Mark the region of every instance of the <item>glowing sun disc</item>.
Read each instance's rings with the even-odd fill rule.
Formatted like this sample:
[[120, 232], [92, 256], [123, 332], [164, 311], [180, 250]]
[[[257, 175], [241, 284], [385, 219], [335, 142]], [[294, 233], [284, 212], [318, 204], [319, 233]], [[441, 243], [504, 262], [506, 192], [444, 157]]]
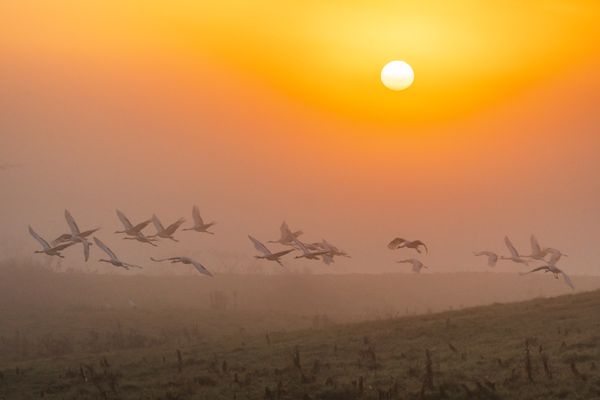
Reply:
[[384, 86], [392, 90], [397, 91], [404, 90], [411, 86], [414, 80], [414, 72], [411, 66], [407, 62], [395, 60], [387, 63], [381, 70], [381, 80]]

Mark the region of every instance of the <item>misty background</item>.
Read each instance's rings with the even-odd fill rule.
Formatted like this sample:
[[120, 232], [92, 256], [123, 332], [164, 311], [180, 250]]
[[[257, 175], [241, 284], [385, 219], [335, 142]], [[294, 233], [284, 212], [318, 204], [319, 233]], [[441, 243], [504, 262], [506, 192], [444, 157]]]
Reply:
[[[17, 165], [0, 172], [3, 212], [0, 240], [3, 258], [29, 257], [37, 245], [25, 231], [28, 223], [49, 239], [67, 231], [62, 211], [68, 207], [82, 228], [103, 227], [98, 235], [122, 257], [145, 266], [143, 273], [178, 272], [179, 268], [148, 263], [148, 256], [192, 255], [217, 272], [237, 264], [240, 273], [245, 267], [280, 273], [279, 266], [255, 261], [247, 233], [264, 241], [278, 238], [281, 221], [305, 232], [302, 241], [328, 240], [353, 255], [331, 266], [288, 259], [289, 269], [308, 268], [315, 272], [384, 272], [407, 271], [393, 261], [410, 252], [391, 252], [384, 246], [395, 236], [424, 240], [430, 248], [430, 255], [421, 257], [433, 272], [488, 269], [483, 260], [472, 257], [472, 251], [486, 249], [505, 252], [501, 238], [507, 233], [523, 253], [529, 253], [529, 234], [535, 233], [543, 245], [557, 247], [570, 256], [560, 264], [573, 274], [597, 274], [600, 184], [595, 175], [599, 168], [597, 128], [597, 78], [586, 85], [577, 85], [558, 79], [545, 87], [532, 89], [508, 104], [464, 120], [448, 122], [447, 126], [393, 127], [348, 123], [324, 116], [271, 93], [269, 98], [253, 96], [252, 81], [247, 86], [218, 75], [201, 75], [183, 83], [174, 75], [158, 80], [159, 71], [121, 71], [82, 71], [77, 64], [16, 70], [3, 66], [0, 150], [1, 163]], [[165, 224], [183, 216], [191, 223], [191, 205], [198, 204], [204, 219], [217, 220], [214, 236], [179, 232], [180, 244], [164, 241], [157, 249], [123, 240], [111, 233], [119, 227], [114, 208], [122, 209], [135, 222], [157, 214]], [[65, 267], [115, 272], [111, 267], [96, 264], [96, 248], [89, 263], [83, 263], [78, 246], [66, 250]], [[521, 267], [502, 262], [496, 270], [517, 271]], [[597, 74], [583, 69], [577, 79], [595, 78]], [[202, 86], [208, 79], [223, 79], [220, 85]]]

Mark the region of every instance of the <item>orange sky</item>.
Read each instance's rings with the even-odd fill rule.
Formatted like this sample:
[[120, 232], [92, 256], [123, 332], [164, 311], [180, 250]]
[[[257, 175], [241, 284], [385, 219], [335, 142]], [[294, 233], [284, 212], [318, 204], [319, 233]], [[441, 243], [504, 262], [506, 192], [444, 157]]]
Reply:
[[[525, 248], [530, 233], [537, 233], [541, 241], [568, 251], [573, 272], [596, 273], [600, 188], [595, 175], [600, 170], [597, 104], [600, 85], [599, 6], [596, 1], [456, 2], [437, 1], [325, 2], [229, 1], [209, 5], [191, 1], [40, 1], [0, 2], [1, 104], [0, 161], [24, 165], [1, 173], [7, 219], [4, 240], [28, 255], [34, 246], [23, 227], [30, 223], [52, 233], [59, 229], [65, 206], [85, 220], [106, 226], [104, 234], [123, 253], [133, 251], [109, 235], [115, 226], [114, 208], [119, 207], [140, 218], [153, 211], [169, 219], [188, 214], [193, 202], [218, 220], [222, 235], [210, 241], [186, 238], [186, 252], [235, 251], [243, 256], [252, 252], [245, 235], [251, 232], [264, 239], [275, 235], [282, 219], [306, 231], [306, 240], [329, 238], [356, 256], [338, 270], [397, 270], [384, 243], [395, 235], [424, 238], [435, 249], [426, 261], [443, 271], [480, 267], [469, 252], [481, 248], [502, 249], [501, 238], [510, 233]], [[391, 59], [405, 59], [415, 70], [415, 85], [404, 92], [389, 92], [379, 81], [379, 69]], [[165, 255], [180, 249], [164, 246]], [[219, 262], [216, 255], [207, 254], [211, 262]]]

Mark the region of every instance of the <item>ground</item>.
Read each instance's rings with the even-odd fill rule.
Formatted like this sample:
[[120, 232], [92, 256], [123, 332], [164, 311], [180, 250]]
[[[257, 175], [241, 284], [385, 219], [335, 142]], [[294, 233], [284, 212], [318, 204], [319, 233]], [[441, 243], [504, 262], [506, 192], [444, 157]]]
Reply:
[[[20, 331], [2, 336], [2, 360], [0, 364], [0, 398], [11, 399], [382, 399], [600, 399], [600, 291], [509, 304], [497, 304], [454, 311], [349, 324], [334, 324], [324, 316], [302, 321], [300, 317], [287, 316], [286, 330], [272, 329], [269, 318], [281, 323], [283, 316], [268, 313], [249, 315], [240, 312], [179, 310], [154, 311], [135, 308], [111, 309], [72, 309], [36, 320], [38, 325], [23, 326], [24, 330], [43, 331], [52, 320], [55, 324], [48, 332], [33, 341]], [[186, 321], [181, 326], [172, 321]], [[311, 329], [296, 329], [304, 325]]]

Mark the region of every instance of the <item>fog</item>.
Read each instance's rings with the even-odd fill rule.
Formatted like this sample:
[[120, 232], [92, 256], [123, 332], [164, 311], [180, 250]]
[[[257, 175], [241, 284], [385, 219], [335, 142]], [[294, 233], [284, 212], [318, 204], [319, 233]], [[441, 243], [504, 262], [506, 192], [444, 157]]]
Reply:
[[[264, 272], [281, 273], [279, 266], [255, 261], [247, 233], [264, 241], [278, 238], [281, 221], [305, 232], [301, 239], [310, 242], [325, 238], [353, 256], [328, 267], [316, 262], [287, 261], [290, 269], [320, 272], [395, 272], [403, 269], [393, 261], [411, 252], [391, 252], [384, 246], [395, 236], [424, 240], [432, 252], [423, 259], [437, 272], [486, 269], [483, 260], [472, 258], [472, 251], [486, 249], [505, 252], [502, 239], [507, 233], [524, 254], [529, 251], [529, 235], [535, 233], [543, 244], [569, 253], [568, 267], [572, 274], [596, 274], [599, 187], [594, 175], [598, 169], [597, 144], [593, 85], [572, 87], [559, 80], [547, 87], [529, 91], [513, 102], [462, 121], [439, 126], [418, 127], [392, 136], [388, 128], [346, 123], [301, 110], [283, 98], [253, 96], [251, 87], [231, 88], [225, 84], [219, 96], [213, 84], [206, 93], [196, 79], [189, 86], [152, 82], [152, 74], [126, 81], [127, 76], [95, 72], [90, 76], [72, 75], [51, 68], [34, 76], [37, 70], [16, 72], [6, 67], [1, 121], [2, 163], [16, 166], [0, 171], [4, 215], [0, 236], [3, 257], [28, 257], [37, 246], [25, 229], [30, 224], [45, 237], [52, 238], [67, 231], [62, 212], [68, 208], [83, 229], [100, 226], [99, 237], [126, 259], [145, 265], [144, 273], [179, 273], [178, 269], [149, 263], [149, 256], [193, 255], [217, 271], [226, 271], [236, 264], [237, 273], [258, 268]], [[120, 239], [111, 233], [120, 227], [114, 209], [121, 209], [136, 222], [157, 214], [166, 224], [184, 216], [190, 226], [192, 205], [197, 203], [205, 219], [217, 220], [214, 237], [185, 232], [177, 234], [180, 244], [163, 241], [157, 249]], [[97, 263], [97, 252], [84, 264], [76, 245], [66, 251], [65, 267], [85, 271], [115, 271]], [[503, 263], [497, 270], [519, 272], [519, 267]]]

